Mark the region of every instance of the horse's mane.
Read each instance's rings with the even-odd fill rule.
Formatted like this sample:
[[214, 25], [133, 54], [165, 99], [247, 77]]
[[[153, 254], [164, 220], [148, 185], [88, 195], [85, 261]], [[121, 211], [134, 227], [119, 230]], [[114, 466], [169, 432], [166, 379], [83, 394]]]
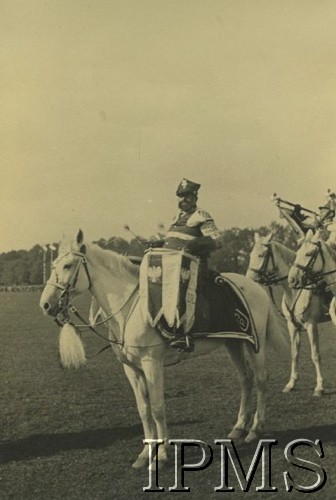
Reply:
[[140, 276], [139, 275], [139, 266], [132, 263], [127, 257], [116, 252], [108, 249], [104, 249], [100, 247], [96, 244], [91, 244], [86, 247], [94, 253], [95, 258], [97, 258], [100, 264], [108, 269], [113, 268], [114, 272], [121, 276], [121, 277], [125, 275], [125, 271], [136, 277]]
[[288, 265], [292, 265], [295, 259], [295, 255], [296, 255], [295, 251], [289, 248], [283, 244], [277, 241], [272, 241], [272, 243], [279, 253], [281, 257], [286, 263]]

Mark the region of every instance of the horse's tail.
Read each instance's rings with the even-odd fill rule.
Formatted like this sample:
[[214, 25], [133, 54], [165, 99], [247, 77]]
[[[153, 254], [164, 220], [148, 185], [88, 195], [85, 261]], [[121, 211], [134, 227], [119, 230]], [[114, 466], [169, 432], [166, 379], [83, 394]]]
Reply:
[[290, 359], [290, 344], [288, 332], [287, 327], [287, 323], [284, 317], [279, 313], [274, 305], [273, 305], [270, 300], [269, 307], [267, 323], [267, 332], [266, 334], [269, 340], [271, 345], [280, 353], [286, 357], [286, 359]]
[[83, 344], [80, 337], [77, 332], [73, 325], [68, 324], [70, 323], [65, 323], [60, 332], [59, 343], [59, 350], [61, 363], [63, 367], [69, 369], [74, 368], [76, 369], [86, 364], [86, 358]]

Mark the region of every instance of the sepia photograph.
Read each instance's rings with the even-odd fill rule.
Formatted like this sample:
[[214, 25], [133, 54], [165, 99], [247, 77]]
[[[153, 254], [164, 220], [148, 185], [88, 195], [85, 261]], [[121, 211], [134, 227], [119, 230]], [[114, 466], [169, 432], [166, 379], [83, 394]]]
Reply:
[[334, 500], [336, 493], [336, 90], [336, 2], [332, 0], [0, 0], [1, 119], [0, 358], [0, 500], [120, 500], [170, 497], [200, 500], [229, 493], [235, 498], [300, 498], [307, 492], [313, 499]]

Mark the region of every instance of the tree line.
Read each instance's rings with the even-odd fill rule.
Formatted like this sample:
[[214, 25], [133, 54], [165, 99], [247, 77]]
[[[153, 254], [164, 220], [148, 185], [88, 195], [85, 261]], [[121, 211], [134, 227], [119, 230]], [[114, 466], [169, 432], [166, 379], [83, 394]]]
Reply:
[[[290, 226], [284, 226], [273, 221], [270, 226], [266, 227], [240, 229], [235, 227], [221, 232], [222, 247], [214, 252], [209, 259], [209, 266], [219, 272], [233, 272], [245, 274], [249, 261], [249, 257], [254, 241], [254, 233], [258, 232], [262, 235], [268, 234], [272, 230], [276, 240], [295, 250], [297, 245], [296, 235]], [[19, 285], [27, 286], [43, 284], [44, 277], [49, 278], [52, 258], [56, 256], [57, 252], [46, 251], [38, 244], [29, 250], [14, 250], [0, 254], [0, 286], [11, 286]], [[103, 248], [112, 250], [124, 255], [141, 257], [146, 249], [146, 245], [140, 239], [134, 238], [129, 241], [117, 236], [113, 236], [108, 239], [102, 238], [94, 242]], [[59, 245], [54, 243], [55, 248]]]

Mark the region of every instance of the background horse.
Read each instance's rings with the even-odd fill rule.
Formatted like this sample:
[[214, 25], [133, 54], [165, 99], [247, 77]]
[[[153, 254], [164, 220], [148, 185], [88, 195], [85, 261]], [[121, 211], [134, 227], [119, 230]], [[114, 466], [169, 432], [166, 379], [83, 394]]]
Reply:
[[[247, 442], [254, 440], [263, 432], [265, 421], [266, 359], [266, 345], [269, 341], [278, 349], [288, 351], [287, 336], [278, 319], [268, 295], [262, 287], [241, 275], [228, 273], [227, 276], [243, 291], [251, 312], [259, 339], [259, 350], [257, 354], [249, 342], [236, 339], [196, 339], [194, 353], [182, 354], [170, 348], [167, 342], [156, 329], [152, 328], [142, 317], [139, 305], [139, 266], [133, 265], [126, 257], [109, 250], [104, 250], [95, 245], [84, 245], [83, 234], [80, 230], [74, 241], [68, 244], [63, 243], [60, 248], [60, 253], [53, 265], [51, 276], [45, 287], [40, 300], [40, 306], [46, 314], [55, 319], [63, 312], [66, 316], [70, 298], [89, 289], [108, 319], [110, 340], [113, 351], [122, 363], [126, 375], [134, 391], [137, 407], [143, 426], [145, 439], [162, 439], [165, 445], [159, 446], [157, 460], [163, 463], [167, 458], [167, 431], [164, 394], [164, 366], [188, 357], [207, 353], [225, 345], [231, 359], [237, 370], [240, 383], [241, 395], [240, 407], [237, 421], [229, 435], [233, 439], [243, 439]], [[142, 467], [148, 464], [148, 451], [146, 444], [132, 466], [136, 468]], [[251, 424], [253, 414], [252, 405], [252, 389], [255, 382], [257, 393], [257, 407]]]
[[302, 244], [296, 255], [294, 264], [290, 271], [288, 279], [289, 283], [292, 288], [311, 287], [325, 283], [334, 296], [330, 305], [329, 311], [332, 322], [336, 327], [336, 306], [335, 302], [336, 290], [336, 231], [331, 232], [327, 241], [321, 240], [321, 231], [317, 231], [314, 235], [312, 231], [308, 231]]
[[314, 391], [314, 396], [321, 396], [323, 392], [323, 378], [321, 373], [319, 344], [318, 323], [321, 318], [323, 306], [323, 298], [310, 289], [296, 289], [290, 288], [287, 280], [290, 268], [294, 262], [296, 253], [282, 244], [273, 240], [273, 234], [263, 237], [256, 233], [254, 246], [251, 252], [249, 266], [246, 276], [268, 287], [272, 298], [277, 288], [282, 288], [280, 309], [286, 320], [291, 343], [291, 369], [290, 378], [282, 392], [288, 392], [294, 389], [299, 376], [298, 369], [298, 360], [300, 345], [300, 333], [302, 329], [306, 330], [310, 344], [311, 352], [311, 358], [316, 370], [316, 385]]

